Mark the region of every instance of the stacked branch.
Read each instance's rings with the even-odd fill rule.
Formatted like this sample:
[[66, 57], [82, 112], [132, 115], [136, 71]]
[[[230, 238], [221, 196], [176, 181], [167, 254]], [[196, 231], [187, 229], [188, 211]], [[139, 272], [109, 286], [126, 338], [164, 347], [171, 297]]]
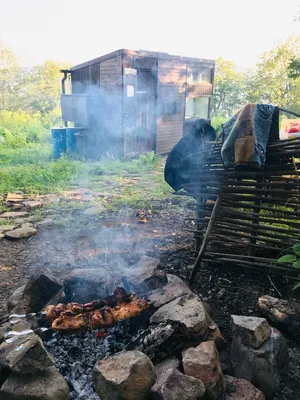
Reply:
[[[288, 251], [292, 245], [300, 241], [300, 164], [297, 159], [300, 155], [300, 139], [290, 139], [269, 143], [267, 151], [267, 161], [264, 169], [233, 169], [225, 170], [220, 158], [221, 143], [212, 144], [211, 151], [206, 151], [199, 155], [197, 167], [189, 177], [189, 182], [183, 185], [182, 190], [175, 194], [189, 196], [196, 198], [196, 203], [193, 207], [196, 211], [194, 235], [197, 243], [196, 248], [200, 249], [201, 257], [197, 259], [195, 266], [196, 270], [202, 262], [229, 263], [259, 270], [276, 272], [290, 276], [294, 274], [292, 266], [281, 266], [276, 261], [276, 257]], [[243, 256], [234, 256], [227, 254], [226, 248], [232, 246], [235, 250], [238, 243], [248, 254], [247, 259]], [[225, 252], [216, 253], [203, 251], [203, 243], [211, 248], [224, 248]], [[269, 258], [262, 258], [254, 255], [264, 250], [268, 250]], [[216, 203], [221, 195], [222, 199], [216, 212]], [[213, 217], [213, 223], [210, 222]]]

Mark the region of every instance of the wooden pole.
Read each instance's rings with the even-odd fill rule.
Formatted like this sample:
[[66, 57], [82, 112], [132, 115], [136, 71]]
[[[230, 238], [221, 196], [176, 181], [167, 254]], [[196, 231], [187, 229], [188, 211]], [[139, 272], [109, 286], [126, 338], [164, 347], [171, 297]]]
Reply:
[[192, 271], [190, 277], [190, 281], [191, 285], [193, 283], [200, 265], [209, 241], [210, 236], [219, 210], [221, 205], [222, 200], [222, 196], [219, 196], [214, 206], [208, 226], [203, 240], [201, 248], [199, 252]]

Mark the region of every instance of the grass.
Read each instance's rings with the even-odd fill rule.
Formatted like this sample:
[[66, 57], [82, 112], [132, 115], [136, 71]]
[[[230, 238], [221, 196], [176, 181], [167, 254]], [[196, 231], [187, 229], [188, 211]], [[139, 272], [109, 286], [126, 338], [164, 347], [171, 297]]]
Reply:
[[[0, 195], [17, 190], [21, 190], [29, 194], [36, 194], [58, 193], [76, 186], [87, 187], [97, 191], [107, 191], [112, 194], [117, 193], [118, 197], [112, 199], [111, 203], [106, 206], [110, 208], [119, 208], [124, 206], [136, 208], [150, 206], [152, 199], [161, 199], [168, 196], [172, 191], [164, 181], [161, 160], [152, 152], [131, 160], [104, 159], [97, 161], [84, 161], [63, 157], [58, 160], [53, 160], [51, 146], [47, 145], [36, 145], [20, 149], [0, 148]], [[125, 180], [134, 177], [141, 178], [128, 185]]]

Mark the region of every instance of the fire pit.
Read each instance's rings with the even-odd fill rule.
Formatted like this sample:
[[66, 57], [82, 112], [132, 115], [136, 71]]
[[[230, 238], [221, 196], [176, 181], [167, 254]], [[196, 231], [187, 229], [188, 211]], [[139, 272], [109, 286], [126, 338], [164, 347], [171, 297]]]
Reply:
[[[206, 392], [212, 399], [217, 399], [224, 394], [224, 387], [247, 385], [247, 391], [252, 391], [261, 398], [262, 394], [248, 382], [237, 379], [231, 384], [232, 378], [223, 376], [219, 356], [226, 344], [217, 326], [210, 316], [204, 304], [198, 296], [193, 293], [188, 285], [175, 275], [167, 274], [159, 268], [159, 260], [143, 256], [138, 264], [121, 272], [120, 276], [108, 279], [104, 270], [77, 270], [66, 277], [63, 287], [44, 273], [30, 280], [23, 289], [19, 305], [16, 301], [6, 327], [5, 341], [0, 346], [0, 398], [10, 399], [89, 400], [118, 400], [122, 398], [129, 400], [165, 399], [165, 388], [184, 399], [184, 393], [193, 393], [194, 398], [202, 398]], [[277, 363], [279, 359], [287, 363], [286, 345], [279, 332], [270, 328], [265, 320], [234, 316], [234, 346], [232, 353], [236, 360], [249, 359], [246, 372], [254, 376], [263, 391], [269, 394], [275, 391], [279, 381], [259, 373], [256, 361], [263, 353], [264, 371], [273, 370], [281, 377], [283, 362]], [[118, 284], [112, 294], [102, 296], [98, 293], [112, 292], [111, 286], [113, 281]], [[77, 299], [93, 298], [100, 299], [84, 303], [76, 302]], [[270, 345], [274, 350], [276, 357], [270, 357]], [[23, 308], [25, 315], [17, 314]], [[236, 357], [244, 351], [245, 357]], [[62, 290], [69, 295], [62, 297]], [[14, 331], [6, 332], [13, 327]], [[258, 372], [253, 375], [253, 369]]]

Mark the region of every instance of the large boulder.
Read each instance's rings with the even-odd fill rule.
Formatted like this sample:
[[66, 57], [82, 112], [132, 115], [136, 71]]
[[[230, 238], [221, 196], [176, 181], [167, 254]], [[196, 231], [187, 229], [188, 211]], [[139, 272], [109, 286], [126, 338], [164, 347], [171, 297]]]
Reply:
[[34, 228], [30, 226], [23, 226], [19, 228], [17, 228], [17, 229], [5, 232], [5, 236], [8, 238], [13, 239], [20, 239], [29, 237], [36, 234], [37, 232], [38, 231]]
[[154, 367], [150, 359], [143, 353], [139, 351], [131, 351], [120, 353], [97, 362], [94, 368], [93, 374], [93, 378], [96, 390], [97, 393], [102, 400], [148, 400], [149, 396], [150, 390], [155, 381], [155, 374]]
[[224, 376], [225, 386], [225, 400], [265, 400], [264, 394], [253, 385], [249, 382], [243, 379], [239, 379], [231, 376], [226, 375]]
[[165, 360], [159, 362], [154, 365], [156, 375], [158, 376], [170, 369], [179, 369], [180, 363], [178, 358], [174, 357], [169, 357], [171, 358], [163, 359]]
[[115, 281], [113, 277], [109, 271], [104, 268], [100, 267], [96, 269], [76, 269], [71, 272], [65, 279], [63, 283], [64, 289], [65, 294], [68, 301], [74, 301], [82, 303], [86, 303], [95, 300], [101, 299], [112, 294], [116, 286]]
[[252, 383], [268, 397], [272, 397], [278, 388], [282, 377], [287, 369], [289, 358], [287, 345], [284, 338], [279, 331], [274, 328], [271, 328], [271, 336], [258, 348], [247, 346], [243, 343], [241, 336], [235, 334], [233, 338], [231, 350], [231, 358], [234, 365], [235, 373], [236, 377], [244, 379]]
[[40, 337], [35, 334], [32, 334], [18, 338], [15, 342], [10, 343], [3, 342], [0, 346], [0, 365], [2, 369], [7, 369], [18, 373], [29, 374], [44, 370], [54, 364], [52, 357], [46, 350]]
[[56, 294], [60, 293], [62, 289], [62, 285], [53, 276], [48, 273], [44, 272], [38, 272], [30, 277], [24, 289], [22, 298], [23, 308], [25, 309], [26, 313], [37, 312], [41, 311]]
[[183, 369], [185, 374], [201, 380], [204, 384], [206, 391], [206, 395], [207, 399], [214, 400], [218, 399], [223, 391], [223, 386], [224, 382], [218, 353], [214, 341], [202, 342], [198, 347], [183, 350], [182, 355], [182, 361]]
[[240, 316], [232, 315], [233, 327], [233, 333], [238, 335], [241, 339], [244, 345], [249, 346], [256, 348], [260, 347], [270, 336], [271, 332], [271, 328], [265, 318], [252, 317]]
[[186, 283], [179, 278], [175, 282], [169, 283], [161, 288], [155, 290], [149, 293], [147, 297], [149, 301], [153, 304], [153, 306], [157, 309], [166, 304], [178, 298], [188, 294], [192, 294], [192, 292]]
[[205, 388], [203, 382], [199, 379], [184, 375], [179, 371], [175, 369], [169, 369], [161, 374], [151, 389], [151, 394], [150, 396], [151, 400], [199, 400], [204, 398]]
[[166, 273], [158, 268], [160, 261], [158, 259], [146, 256], [142, 256], [138, 263], [138, 264], [130, 268], [125, 268], [122, 272], [122, 278], [123, 282], [128, 290], [138, 293], [146, 293], [152, 290], [156, 289], [161, 288], [166, 285], [168, 281]]
[[298, 339], [300, 339], [300, 301], [279, 299], [268, 295], [264, 295], [259, 298], [258, 302], [258, 306], [262, 314], [274, 325], [281, 330], [290, 333]]
[[205, 335], [207, 331], [207, 326], [206, 313], [203, 305], [199, 297], [193, 294], [189, 294], [176, 299], [164, 305], [155, 312], [150, 319], [150, 323], [157, 323], [169, 321], [177, 321], [185, 324], [191, 336], [191, 338], [197, 341], [201, 340]]
[[70, 397], [68, 385], [64, 379], [54, 367], [52, 367], [34, 374], [20, 374], [15, 372], [11, 373], [1, 388], [0, 393], [0, 400], [69, 400]]
[[23, 285], [15, 290], [11, 296], [8, 301], [7, 306], [8, 313], [12, 313], [14, 311], [18, 311], [23, 312], [24, 310], [22, 299], [25, 288], [26, 285]]
[[0, 327], [0, 344], [4, 341], [5, 335], [5, 331], [3, 327]]

